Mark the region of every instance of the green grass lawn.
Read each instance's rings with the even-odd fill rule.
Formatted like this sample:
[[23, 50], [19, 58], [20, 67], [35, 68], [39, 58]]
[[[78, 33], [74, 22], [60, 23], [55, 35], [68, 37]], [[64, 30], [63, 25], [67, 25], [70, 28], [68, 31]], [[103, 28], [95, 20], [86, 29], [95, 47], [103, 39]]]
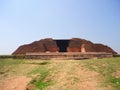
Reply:
[[120, 59], [119, 57], [117, 58], [112, 58], [98, 59], [80, 60], [35, 60], [17, 59], [0, 59], [0, 83], [1, 83], [7, 79], [10, 78], [17, 76], [23, 76], [30, 77], [31, 79], [31, 80], [28, 84], [28, 90], [84, 90], [90, 89], [99, 90], [120, 90]]

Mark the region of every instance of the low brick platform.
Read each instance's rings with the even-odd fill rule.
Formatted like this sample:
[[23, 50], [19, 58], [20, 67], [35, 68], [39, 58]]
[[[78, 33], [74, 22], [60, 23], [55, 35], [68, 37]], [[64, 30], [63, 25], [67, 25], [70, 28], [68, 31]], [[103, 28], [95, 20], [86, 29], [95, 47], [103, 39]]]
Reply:
[[39, 52], [41, 53], [26, 53], [26, 54], [25, 58], [28, 59], [75, 59], [76, 60], [83, 59], [98, 58], [110, 58], [114, 56], [110, 53], [100, 52], [87, 52], [83, 53], [79, 52], [64, 52], [60, 53], [62, 52], [51, 53], [53, 52], [43, 53]]

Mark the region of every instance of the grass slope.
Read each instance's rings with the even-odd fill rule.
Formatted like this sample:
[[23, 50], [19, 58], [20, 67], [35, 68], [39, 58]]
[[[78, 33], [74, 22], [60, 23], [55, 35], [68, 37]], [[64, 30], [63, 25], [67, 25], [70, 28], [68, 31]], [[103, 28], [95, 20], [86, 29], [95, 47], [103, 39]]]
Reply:
[[13, 77], [20, 76], [24, 76], [32, 78], [30, 79], [32, 80], [28, 83], [27, 90], [120, 90], [120, 58], [110, 58], [108, 59], [97, 59], [91, 60], [93, 59], [87, 60], [36, 60], [10, 59], [0, 59], [0, 84], [2, 84], [2, 82]]

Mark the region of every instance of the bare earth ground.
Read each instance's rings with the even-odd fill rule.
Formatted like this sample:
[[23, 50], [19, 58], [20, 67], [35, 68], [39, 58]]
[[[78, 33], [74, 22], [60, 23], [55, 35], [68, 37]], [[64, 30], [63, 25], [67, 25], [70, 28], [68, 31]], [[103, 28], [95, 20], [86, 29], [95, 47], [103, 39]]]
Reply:
[[24, 76], [17, 76], [19, 77], [15, 77], [5, 81], [0, 85], [0, 90], [26, 90], [26, 86], [29, 82], [31, 79]]

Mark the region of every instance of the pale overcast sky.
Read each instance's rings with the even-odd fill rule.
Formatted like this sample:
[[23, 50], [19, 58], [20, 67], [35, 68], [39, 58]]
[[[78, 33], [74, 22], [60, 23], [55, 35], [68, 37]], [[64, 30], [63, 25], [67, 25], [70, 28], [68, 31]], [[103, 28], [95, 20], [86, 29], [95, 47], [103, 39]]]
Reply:
[[95, 43], [102, 43], [111, 47], [120, 54], [120, 0], [0, 0], [0, 54], [10, 54], [15, 50], [21, 45], [31, 43], [31, 42], [45, 38], [64, 39], [69, 39], [75, 37], [90, 40]]

